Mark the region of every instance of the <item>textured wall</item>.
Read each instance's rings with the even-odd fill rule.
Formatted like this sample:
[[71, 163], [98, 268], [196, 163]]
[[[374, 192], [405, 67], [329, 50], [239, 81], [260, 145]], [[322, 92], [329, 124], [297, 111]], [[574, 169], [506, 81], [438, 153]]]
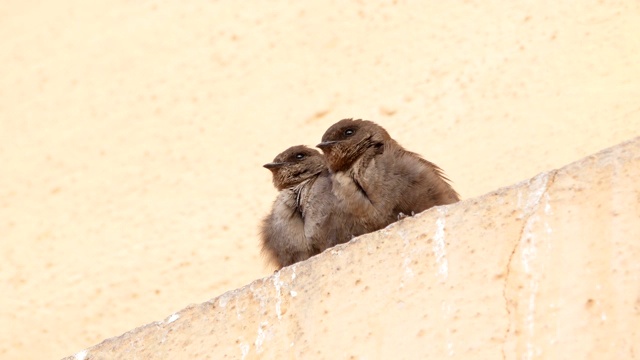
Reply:
[[458, 204], [436, 208], [362, 237], [200, 305], [191, 306], [163, 320], [135, 330], [76, 354], [74, 359], [219, 359], [224, 358], [311, 359], [502, 359], [636, 359], [640, 348], [640, 240], [640, 137], [632, 142], [610, 149], [558, 170], [541, 174], [528, 181]]
[[275, 196], [268, 171], [260, 167], [291, 144], [317, 144], [326, 127], [343, 117], [363, 117], [382, 123], [399, 142], [443, 167], [464, 199], [474, 197], [640, 135], [640, 6], [637, 1], [565, 3], [445, 2], [363, 2], [293, 1], [211, 2], [95, 0], [28, 1], [6, 0], [0, 2], [0, 295], [0, 359], [57, 358], [162, 317], [188, 305], [204, 301], [272, 273], [259, 256], [256, 226]]

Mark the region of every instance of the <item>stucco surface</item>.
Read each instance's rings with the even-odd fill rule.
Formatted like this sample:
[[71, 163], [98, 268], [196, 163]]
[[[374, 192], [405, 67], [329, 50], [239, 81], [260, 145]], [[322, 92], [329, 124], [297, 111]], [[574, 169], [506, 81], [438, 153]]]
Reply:
[[443, 167], [465, 200], [525, 179], [640, 134], [640, 6], [636, 1], [564, 3], [446, 2], [292, 2], [64, 1], [46, 2], [9, 0], [0, 2], [0, 312], [0, 357], [4, 359], [58, 358], [174, 312], [192, 303], [200, 303], [272, 273], [258, 253], [257, 225], [275, 197], [268, 172], [260, 166], [294, 143], [316, 145], [327, 126], [344, 117], [366, 118], [382, 124], [401, 144]]
[[536, 359], [635, 359], [638, 355], [640, 340], [640, 261], [640, 184], [640, 138], [555, 171], [543, 173], [527, 181], [457, 204], [434, 208], [375, 233], [368, 234], [205, 303], [188, 308], [159, 321], [77, 353], [75, 359], [206, 359], [238, 358], [297, 359]]

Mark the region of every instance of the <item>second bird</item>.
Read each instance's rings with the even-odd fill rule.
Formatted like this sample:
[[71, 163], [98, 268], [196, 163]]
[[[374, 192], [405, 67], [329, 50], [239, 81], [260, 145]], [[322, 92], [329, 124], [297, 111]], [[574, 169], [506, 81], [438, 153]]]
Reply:
[[362, 120], [344, 119], [331, 126], [322, 137], [322, 142], [317, 146], [324, 152], [327, 163], [332, 175], [332, 188], [340, 209], [350, 216], [352, 221], [367, 232], [378, 230], [403, 217], [415, 214], [434, 206], [454, 203], [459, 201], [459, 196], [451, 186], [440, 168], [417, 154], [406, 150], [393, 139], [384, 128], [370, 121]]
[[280, 191], [273, 205], [271, 211], [264, 219], [261, 226], [261, 231], [263, 252], [267, 254], [272, 262], [281, 268], [306, 259], [323, 251], [329, 246], [327, 238], [330, 231], [326, 229], [331, 220], [334, 198], [330, 190], [331, 184], [325, 160], [321, 153], [314, 149], [301, 145], [291, 147], [275, 157], [273, 162], [263, 165], [272, 172], [274, 186]]

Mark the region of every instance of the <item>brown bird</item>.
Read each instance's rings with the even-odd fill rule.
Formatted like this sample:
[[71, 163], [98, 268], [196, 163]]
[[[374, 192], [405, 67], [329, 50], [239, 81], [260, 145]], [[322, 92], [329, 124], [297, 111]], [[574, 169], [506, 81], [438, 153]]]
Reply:
[[415, 214], [434, 206], [454, 203], [459, 201], [459, 196], [450, 185], [442, 170], [434, 164], [424, 159], [420, 155], [406, 150], [394, 140], [390, 136], [384, 128], [370, 121], [363, 120], [343, 119], [330, 127], [322, 137], [322, 142], [317, 145], [324, 153], [329, 168], [332, 173], [332, 189], [337, 201], [337, 207], [350, 217], [351, 221], [366, 232], [378, 230], [403, 217]]
[[[328, 197], [321, 195], [327, 186], [331, 185], [325, 160], [320, 151], [300, 145], [291, 147], [275, 157], [274, 161], [263, 166], [272, 172], [274, 186], [280, 191], [273, 205], [271, 211], [263, 220], [261, 226], [262, 247], [263, 253], [267, 254], [272, 262], [281, 268], [306, 259], [321, 252], [327, 247], [327, 241], [320, 229], [329, 221], [330, 209], [334, 201], [329, 187]], [[310, 236], [305, 235], [305, 221], [307, 232], [311, 232]]]

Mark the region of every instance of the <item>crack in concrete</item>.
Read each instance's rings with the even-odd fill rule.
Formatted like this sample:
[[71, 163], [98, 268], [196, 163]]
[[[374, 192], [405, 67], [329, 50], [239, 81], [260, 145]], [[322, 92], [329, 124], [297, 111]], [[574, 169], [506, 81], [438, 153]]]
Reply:
[[[516, 242], [509, 256], [506, 268], [506, 272], [503, 290], [502, 294], [505, 301], [505, 309], [507, 313], [508, 325], [503, 338], [502, 354], [502, 358], [506, 360], [505, 346], [507, 342], [512, 325], [511, 320], [510, 300], [507, 295], [507, 289], [511, 272], [511, 265], [514, 256], [521, 244], [523, 239], [525, 230], [531, 219], [536, 213], [539, 208], [540, 203], [553, 185], [558, 171], [556, 169], [537, 176], [546, 177], [546, 181], [544, 185], [542, 193], [538, 196], [534, 204], [525, 204], [523, 211], [523, 224]], [[531, 193], [532, 180], [534, 180], [538, 177], [535, 177], [529, 181], [528, 193]]]

